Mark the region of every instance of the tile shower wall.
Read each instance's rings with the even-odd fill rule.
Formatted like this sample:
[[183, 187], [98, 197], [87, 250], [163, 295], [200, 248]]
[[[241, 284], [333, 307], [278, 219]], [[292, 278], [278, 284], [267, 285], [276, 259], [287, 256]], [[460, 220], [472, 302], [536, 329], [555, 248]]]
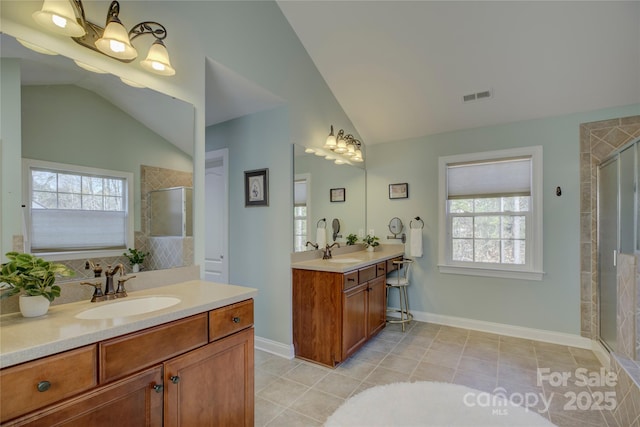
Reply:
[[617, 353], [632, 360], [636, 360], [636, 343], [637, 339], [636, 328], [636, 320], [637, 304], [636, 297], [637, 293], [636, 274], [636, 255], [620, 254], [617, 258], [617, 293], [618, 297], [617, 312], [617, 335], [616, 339], [617, 347]]
[[599, 164], [618, 148], [640, 136], [640, 115], [609, 120], [580, 124], [580, 184], [581, 196], [580, 201], [581, 249], [581, 335], [593, 339], [597, 339], [599, 328], [598, 308], [597, 245], [597, 168]]

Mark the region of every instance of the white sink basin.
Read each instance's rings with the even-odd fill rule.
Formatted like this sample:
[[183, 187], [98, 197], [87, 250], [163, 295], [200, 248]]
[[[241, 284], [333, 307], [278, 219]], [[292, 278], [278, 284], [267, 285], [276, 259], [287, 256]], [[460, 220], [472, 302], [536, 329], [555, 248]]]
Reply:
[[330, 259], [327, 261], [334, 263], [351, 263], [362, 262], [362, 260], [361, 259], [351, 258], [337, 258], [335, 259]]
[[104, 304], [78, 313], [75, 317], [79, 319], [87, 319], [91, 320], [102, 319], [107, 319], [131, 316], [148, 313], [170, 307], [182, 301], [178, 298], [169, 296], [150, 296], [145, 297], [126, 299], [111, 303], [96, 303], [99, 304]]

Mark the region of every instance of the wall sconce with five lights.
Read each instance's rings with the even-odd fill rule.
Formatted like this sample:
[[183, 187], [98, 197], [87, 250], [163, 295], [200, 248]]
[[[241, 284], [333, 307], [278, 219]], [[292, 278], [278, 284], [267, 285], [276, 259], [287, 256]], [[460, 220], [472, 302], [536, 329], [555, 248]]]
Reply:
[[168, 53], [163, 41], [167, 35], [166, 29], [162, 24], [151, 21], [145, 21], [135, 25], [131, 30], [127, 31], [119, 19], [120, 7], [118, 1], [112, 1], [107, 14], [105, 29], [86, 20], [84, 9], [81, 0], [44, 0], [42, 9], [33, 14], [33, 18], [42, 26], [50, 31], [71, 37], [74, 41], [81, 45], [125, 63], [132, 62], [138, 55], [137, 51], [130, 41], [148, 33], [155, 38], [146, 58], [139, 63], [146, 71], [165, 76], [171, 76], [175, 74], [175, 70], [171, 65]]
[[337, 135], [334, 135], [334, 130], [332, 125], [324, 147], [324, 148], [332, 151], [337, 154], [340, 154], [355, 162], [363, 162], [362, 145], [361, 141], [357, 140], [350, 134], [345, 135], [344, 129], [339, 130]]

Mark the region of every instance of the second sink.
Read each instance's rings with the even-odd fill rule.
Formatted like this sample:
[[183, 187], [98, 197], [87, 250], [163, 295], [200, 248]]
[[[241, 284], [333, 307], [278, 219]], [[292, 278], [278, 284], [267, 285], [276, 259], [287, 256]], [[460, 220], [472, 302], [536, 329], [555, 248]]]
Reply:
[[137, 315], [152, 312], [173, 306], [181, 302], [180, 298], [168, 296], [150, 296], [148, 297], [132, 298], [120, 301], [109, 303], [85, 310], [75, 315], [76, 318], [90, 320], [107, 319]]

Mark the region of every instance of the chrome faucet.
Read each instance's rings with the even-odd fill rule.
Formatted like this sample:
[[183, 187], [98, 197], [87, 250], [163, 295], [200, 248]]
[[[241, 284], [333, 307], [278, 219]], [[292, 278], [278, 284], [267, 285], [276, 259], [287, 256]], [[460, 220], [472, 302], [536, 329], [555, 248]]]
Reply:
[[337, 245], [339, 249], [340, 247], [340, 246], [338, 242], [336, 242], [331, 245], [327, 244], [325, 249], [324, 250], [323, 259], [331, 259], [332, 257], [331, 248], [332, 248]]
[[305, 246], [309, 246], [310, 245], [316, 249], [316, 251], [319, 247], [320, 246], [316, 243], [312, 243], [311, 241], [307, 241]]

